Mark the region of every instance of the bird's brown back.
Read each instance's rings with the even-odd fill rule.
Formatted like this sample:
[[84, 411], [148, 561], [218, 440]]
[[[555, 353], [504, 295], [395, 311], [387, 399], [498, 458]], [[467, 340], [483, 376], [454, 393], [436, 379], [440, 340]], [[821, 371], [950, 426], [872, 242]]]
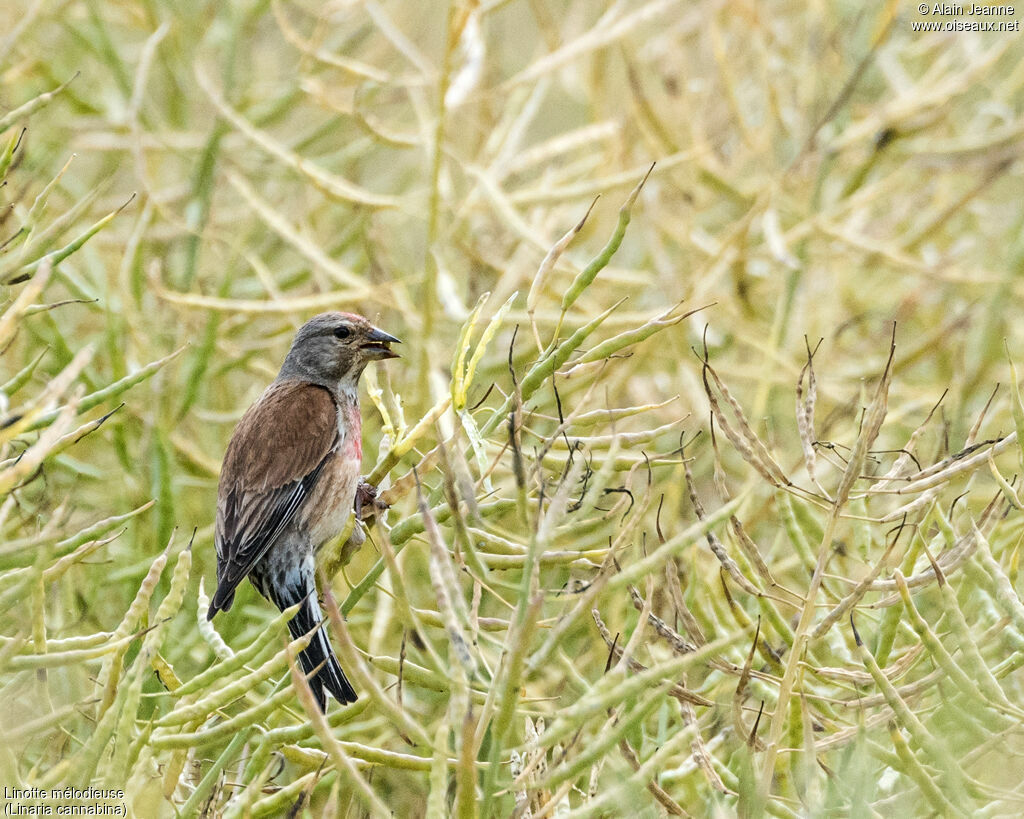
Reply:
[[237, 585], [256, 559], [291, 520], [314, 483], [319, 472], [339, 442], [336, 404], [328, 389], [296, 380], [285, 380], [274, 383], [243, 416], [233, 434], [226, 453], [219, 482], [215, 540], [218, 555], [219, 579], [228, 578], [230, 587]]
[[221, 499], [227, 489], [236, 488], [245, 491], [261, 492], [278, 488], [301, 478], [312, 471], [336, 445], [338, 436], [336, 403], [328, 390], [314, 384], [291, 380], [274, 383], [243, 416], [233, 433], [224, 458], [218, 495]]

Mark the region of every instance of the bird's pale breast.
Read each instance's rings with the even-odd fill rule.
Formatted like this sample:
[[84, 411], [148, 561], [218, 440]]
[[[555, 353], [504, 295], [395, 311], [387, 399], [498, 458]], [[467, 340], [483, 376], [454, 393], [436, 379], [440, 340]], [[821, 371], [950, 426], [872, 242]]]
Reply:
[[311, 543], [316, 549], [342, 532], [353, 509], [354, 499], [359, 480], [361, 461], [361, 420], [357, 405], [343, 405], [338, 412], [338, 420], [340, 439], [338, 447], [325, 465], [311, 493], [299, 513], [299, 524], [309, 535]]

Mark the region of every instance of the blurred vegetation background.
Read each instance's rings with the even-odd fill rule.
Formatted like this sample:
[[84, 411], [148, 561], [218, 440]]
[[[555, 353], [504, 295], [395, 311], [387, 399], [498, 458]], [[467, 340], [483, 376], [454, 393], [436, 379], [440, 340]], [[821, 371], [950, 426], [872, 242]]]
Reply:
[[[119, 787], [133, 815], [744, 815], [1021, 815], [1024, 796], [1019, 474], [1024, 412], [1011, 359], [1023, 360], [1024, 220], [1020, 152], [1024, 134], [1024, 41], [1019, 33], [913, 33], [911, 4], [496, 0], [451, 4], [381, 1], [7, 0], [0, 9], [0, 532], [1, 779], [7, 787]], [[234, 423], [274, 376], [297, 326], [327, 308], [359, 311], [402, 339], [403, 358], [365, 376], [364, 467], [392, 505], [333, 585], [333, 638], [362, 697], [321, 720], [291, 677], [284, 621], [248, 587], [211, 628], [198, 622], [214, 577], [213, 522], [218, 464]]]

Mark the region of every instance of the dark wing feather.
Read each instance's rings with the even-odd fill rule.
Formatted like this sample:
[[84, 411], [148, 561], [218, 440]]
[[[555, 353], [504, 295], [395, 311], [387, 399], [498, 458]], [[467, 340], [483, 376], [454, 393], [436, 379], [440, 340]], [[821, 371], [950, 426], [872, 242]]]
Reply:
[[241, 419], [228, 446], [220, 478], [215, 539], [218, 559], [218, 586], [208, 613], [210, 619], [217, 611], [230, 609], [236, 588], [287, 527], [312, 489], [327, 460], [338, 444], [337, 409], [333, 398], [325, 388], [302, 382], [286, 381], [273, 384]]

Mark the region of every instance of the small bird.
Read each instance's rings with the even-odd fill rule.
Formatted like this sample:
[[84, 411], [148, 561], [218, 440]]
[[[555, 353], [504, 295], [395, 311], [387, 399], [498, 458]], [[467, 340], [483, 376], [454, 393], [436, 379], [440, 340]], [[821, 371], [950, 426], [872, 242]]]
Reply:
[[[320, 626], [299, 659], [321, 710], [326, 710], [326, 688], [342, 705], [358, 699], [335, 655], [322, 622], [315, 581], [317, 551], [345, 530], [359, 493], [373, 488], [360, 483], [361, 421], [358, 400], [358, 381], [368, 362], [399, 357], [389, 346], [400, 341], [354, 313], [328, 312], [315, 317], [300, 328], [275, 380], [241, 418], [227, 447], [219, 482], [215, 534], [218, 585], [207, 614], [209, 620], [219, 611], [230, 609], [238, 585], [247, 575], [258, 592], [281, 610], [299, 603], [303, 604], [288, 625], [294, 639]], [[348, 544], [361, 544], [362, 532], [356, 524]]]

